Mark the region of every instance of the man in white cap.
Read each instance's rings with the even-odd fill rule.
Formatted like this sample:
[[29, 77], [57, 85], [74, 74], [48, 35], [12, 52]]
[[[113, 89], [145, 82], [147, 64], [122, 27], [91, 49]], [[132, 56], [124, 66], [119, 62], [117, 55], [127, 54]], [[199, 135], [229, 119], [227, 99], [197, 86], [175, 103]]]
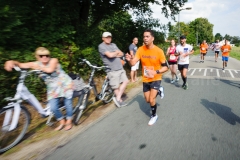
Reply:
[[110, 80], [110, 86], [114, 89], [115, 97], [113, 97], [114, 103], [115, 103], [117, 107], [122, 107], [127, 105], [127, 104], [123, 102], [121, 98], [124, 91], [129, 81], [126, 75], [126, 73], [122, 65], [121, 60], [120, 58], [124, 56], [123, 52], [113, 43], [111, 43], [112, 39], [112, 34], [109, 32], [105, 32], [102, 34], [102, 38], [103, 42], [98, 46], [98, 50], [103, 61], [104, 65], [109, 66], [107, 67], [111, 68], [106, 70], [108, 76]]

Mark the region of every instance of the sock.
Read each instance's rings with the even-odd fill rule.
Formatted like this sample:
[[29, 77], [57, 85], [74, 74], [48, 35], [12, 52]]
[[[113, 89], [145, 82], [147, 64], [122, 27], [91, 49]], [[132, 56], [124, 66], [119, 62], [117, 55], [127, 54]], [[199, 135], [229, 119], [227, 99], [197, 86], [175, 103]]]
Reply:
[[156, 115], [157, 105], [156, 104], [153, 106], [151, 106], [152, 114], [152, 116], [155, 116]]
[[183, 87], [186, 83], [186, 78], [184, 77], [182, 77], [183, 81]]

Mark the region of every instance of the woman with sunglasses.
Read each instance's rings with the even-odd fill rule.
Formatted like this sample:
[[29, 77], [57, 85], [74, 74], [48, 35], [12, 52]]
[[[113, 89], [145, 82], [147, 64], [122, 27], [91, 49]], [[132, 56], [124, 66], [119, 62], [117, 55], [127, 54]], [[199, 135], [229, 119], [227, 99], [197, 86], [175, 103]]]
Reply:
[[[54, 130], [60, 130], [64, 128], [66, 130], [70, 130], [72, 127], [72, 104], [73, 86], [72, 79], [64, 72], [59, 63], [57, 58], [51, 58], [50, 55], [50, 51], [47, 49], [43, 47], [38, 47], [35, 52], [35, 56], [37, 60], [37, 61], [33, 62], [19, 63], [21, 62], [11, 60], [6, 62], [5, 63], [5, 70], [10, 71], [12, 71], [12, 68], [15, 66], [26, 69], [33, 69], [40, 70], [46, 74], [40, 75], [40, 76], [45, 82], [47, 86], [47, 99], [50, 105], [51, 109], [54, 114], [56, 118], [60, 123], [60, 125]], [[64, 98], [64, 102], [66, 109], [66, 121], [64, 118], [62, 114], [59, 109], [59, 101], [63, 96]], [[48, 76], [46, 76], [47, 73]]]

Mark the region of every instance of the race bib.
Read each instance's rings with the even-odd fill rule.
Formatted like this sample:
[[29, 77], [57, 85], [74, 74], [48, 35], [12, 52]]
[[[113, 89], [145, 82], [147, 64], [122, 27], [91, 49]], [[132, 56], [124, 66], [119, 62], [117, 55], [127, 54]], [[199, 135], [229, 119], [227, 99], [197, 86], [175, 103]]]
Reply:
[[177, 61], [177, 57], [175, 55], [171, 54], [169, 58], [169, 61]]
[[180, 57], [180, 61], [183, 62], [184, 62], [188, 59], [182, 55]]
[[154, 70], [154, 67], [152, 66], [143, 66], [144, 72], [144, 76], [150, 78], [153, 78], [151, 77], [150, 76], [148, 71], [150, 70]]
[[224, 52], [228, 52], [228, 49], [224, 49], [223, 53]]
[[205, 50], [204, 46], [203, 48], [202, 46], [202, 50]]

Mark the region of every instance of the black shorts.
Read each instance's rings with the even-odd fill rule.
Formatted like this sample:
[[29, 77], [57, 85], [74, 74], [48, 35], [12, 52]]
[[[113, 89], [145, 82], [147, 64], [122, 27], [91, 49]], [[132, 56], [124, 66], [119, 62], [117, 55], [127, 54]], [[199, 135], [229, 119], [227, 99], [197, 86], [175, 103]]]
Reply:
[[208, 53], [200, 53], [204, 56]]
[[172, 62], [168, 61], [169, 66], [170, 65], [174, 65], [177, 64], [177, 60], [176, 62]]
[[215, 51], [215, 53], [219, 54], [219, 51]]
[[151, 90], [151, 89], [155, 89], [158, 90], [160, 88], [161, 80], [157, 80], [159, 81], [147, 82], [143, 82], [143, 92], [147, 92]]
[[178, 70], [183, 70], [184, 68], [188, 69], [189, 65], [190, 64], [178, 64]]

